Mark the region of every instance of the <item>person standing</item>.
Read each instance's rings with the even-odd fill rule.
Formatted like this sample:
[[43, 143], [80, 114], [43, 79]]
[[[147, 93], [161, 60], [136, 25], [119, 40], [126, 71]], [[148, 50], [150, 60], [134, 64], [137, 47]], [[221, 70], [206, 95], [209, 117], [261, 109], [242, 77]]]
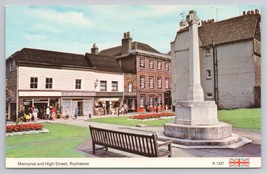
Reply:
[[33, 114], [34, 118], [34, 122], [38, 121], [37, 120], [38, 115], [39, 111], [37, 107], [35, 105], [34, 107]]
[[79, 113], [79, 107], [77, 105], [75, 108], [75, 112], [74, 116], [76, 119]]
[[21, 109], [18, 115], [21, 120], [23, 121], [27, 120], [25, 118], [25, 113], [23, 109]]
[[46, 119], [49, 119], [50, 117], [50, 110], [49, 106], [47, 106], [46, 111]]
[[57, 107], [53, 106], [51, 111], [52, 113], [51, 118], [52, 116], [52, 120], [55, 120], [56, 118], [56, 108]]
[[31, 109], [29, 107], [26, 111], [25, 109], [25, 116], [26, 122], [32, 121], [31, 120], [31, 112], [30, 114]]

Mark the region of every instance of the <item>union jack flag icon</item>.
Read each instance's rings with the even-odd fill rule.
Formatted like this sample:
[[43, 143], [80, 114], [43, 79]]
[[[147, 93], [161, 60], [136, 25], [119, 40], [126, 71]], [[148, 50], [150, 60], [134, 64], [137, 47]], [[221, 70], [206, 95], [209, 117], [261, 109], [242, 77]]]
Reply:
[[249, 168], [250, 166], [250, 162], [249, 158], [245, 158], [242, 157], [238, 158], [230, 158], [229, 161], [229, 167], [236, 168]]

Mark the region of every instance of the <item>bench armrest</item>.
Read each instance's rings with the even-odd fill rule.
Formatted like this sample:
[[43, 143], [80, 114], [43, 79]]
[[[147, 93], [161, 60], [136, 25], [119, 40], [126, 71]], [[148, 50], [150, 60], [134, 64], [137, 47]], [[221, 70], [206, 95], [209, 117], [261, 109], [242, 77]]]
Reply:
[[172, 142], [172, 140], [168, 140], [166, 141], [157, 141], [158, 145], [158, 147], [165, 146], [166, 145], [170, 145]]

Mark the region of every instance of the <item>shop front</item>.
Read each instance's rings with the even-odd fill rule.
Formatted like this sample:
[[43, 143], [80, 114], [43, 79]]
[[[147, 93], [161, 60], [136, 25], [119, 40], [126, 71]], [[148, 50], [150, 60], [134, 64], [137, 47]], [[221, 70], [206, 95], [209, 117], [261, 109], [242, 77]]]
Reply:
[[136, 97], [125, 97], [124, 102], [127, 104], [128, 108], [128, 112], [136, 112], [136, 106], [137, 102]]
[[119, 114], [119, 110], [122, 106], [123, 105], [123, 101], [122, 97], [109, 97], [111, 98], [103, 97], [96, 97], [95, 100], [95, 110], [94, 108], [95, 115], [107, 115], [111, 114], [113, 115], [117, 115]]
[[77, 116], [89, 116], [90, 113], [92, 116], [93, 104], [93, 98], [91, 97], [71, 97], [73, 98], [66, 97], [62, 97], [62, 115], [65, 116], [72, 116], [70, 117]]
[[60, 109], [61, 107], [60, 102], [60, 98], [58, 97], [23, 97], [19, 98], [19, 111], [26, 111], [33, 107], [34, 107], [38, 108], [39, 112], [38, 113], [38, 118], [40, 119], [44, 119], [45, 117], [45, 112], [47, 107], [51, 108], [54, 106], [55, 106], [57, 110], [57, 114], [60, 115]]

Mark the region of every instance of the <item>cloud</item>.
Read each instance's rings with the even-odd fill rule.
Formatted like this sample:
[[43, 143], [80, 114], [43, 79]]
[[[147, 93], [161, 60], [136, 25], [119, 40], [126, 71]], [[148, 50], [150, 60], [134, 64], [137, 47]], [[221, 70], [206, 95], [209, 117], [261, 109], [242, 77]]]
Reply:
[[62, 24], [67, 26], [85, 28], [89, 28], [93, 25], [90, 19], [85, 16], [83, 12], [69, 11], [57, 11], [56, 9], [47, 7], [45, 6], [46, 7], [34, 8], [29, 8], [28, 15], [35, 17], [33, 18], [38, 18], [38, 20], [43, 21], [44, 21], [58, 25]]
[[46, 40], [47, 37], [45, 35], [37, 34], [25, 34], [24, 37], [25, 40], [28, 41], [38, 41], [38, 42]]
[[40, 31], [44, 31], [54, 33], [59, 33], [60, 31], [54, 27], [53, 26], [42, 23], [38, 23], [32, 28], [35, 30]]

